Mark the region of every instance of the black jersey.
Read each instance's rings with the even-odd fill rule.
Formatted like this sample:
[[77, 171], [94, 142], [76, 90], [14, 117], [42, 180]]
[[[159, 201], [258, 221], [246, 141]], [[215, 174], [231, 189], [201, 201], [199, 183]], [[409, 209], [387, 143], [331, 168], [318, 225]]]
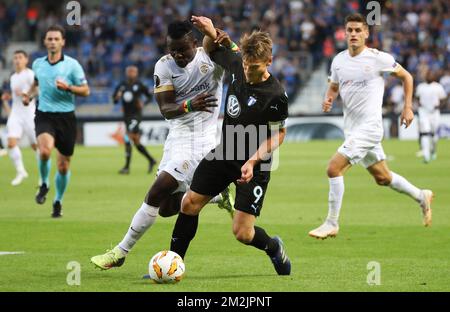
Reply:
[[271, 129], [284, 127], [284, 123], [288, 115], [288, 100], [286, 92], [278, 80], [272, 74], [266, 81], [255, 84], [250, 84], [246, 82], [242, 62], [242, 58], [240, 52], [234, 52], [226, 48], [222, 47], [210, 53], [212, 60], [223, 67], [230, 76], [230, 85], [227, 92], [224, 120], [222, 130], [221, 144], [217, 148], [224, 158], [236, 160], [243, 163], [249, 159], [256, 151], [262, 142], [271, 136]]
[[[122, 93], [121, 100], [123, 106], [124, 112], [124, 117], [141, 116], [142, 114], [142, 110], [139, 104], [139, 101], [142, 95], [146, 96], [147, 100], [151, 100], [151, 94], [148, 88], [139, 80], [132, 82], [125, 80], [118, 85], [115, 90], [113, 94], [113, 100], [120, 91]], [[118, 101], [114, 100], [115, 104]]]

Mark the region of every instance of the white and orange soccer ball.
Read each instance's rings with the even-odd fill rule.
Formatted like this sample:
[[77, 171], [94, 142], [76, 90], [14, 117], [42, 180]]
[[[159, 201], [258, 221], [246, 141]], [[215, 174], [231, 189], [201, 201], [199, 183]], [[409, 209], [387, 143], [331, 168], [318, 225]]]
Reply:
[[176, 253], [172, 251], [161, 251], [154, 255], [151, 259], [149, 263], [149, 275], [151, 279], [157, 283], [174, 283], [178, 282], [182, 279], [185, 272], [185, 265], [181, 257]]

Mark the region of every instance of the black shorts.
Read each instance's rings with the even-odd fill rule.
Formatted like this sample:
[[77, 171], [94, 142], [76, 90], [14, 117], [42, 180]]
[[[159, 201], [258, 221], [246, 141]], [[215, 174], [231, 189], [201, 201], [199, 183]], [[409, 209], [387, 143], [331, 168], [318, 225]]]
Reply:
[[193, 191], [202, 195], [215, 196], [224, 190], [231, 183], [236, 183], [235, 209], [258, 217], [262, 208], [265, 195], [270, 178], [270, 171], [266, 171], [254, 170], [252, 180], [246, 184], [237, 184], [236, 182], [241, 176], [241, 168], [243, 163], [238, 161], [220, 160], [208, 160], [204, 158], [196, 168], [190, 188]]
[[130, 117], [125, 117], [124, 121], [126, 125], [126, 131], [130, 133], [139, 134], [141, 134], [140, 123], [141, 123], [141, 119], [140, 117], [132, 116], [128, 116]]
[[36, 110], [35, 121], [36, 137], [43, 133], [47, 133], [53, 136], [55, 140], [55, 146], [62, 155], [67, 156], [73, 156], [77, 130], [76, 119], [74, 112], [61, 113], [43, 112]]

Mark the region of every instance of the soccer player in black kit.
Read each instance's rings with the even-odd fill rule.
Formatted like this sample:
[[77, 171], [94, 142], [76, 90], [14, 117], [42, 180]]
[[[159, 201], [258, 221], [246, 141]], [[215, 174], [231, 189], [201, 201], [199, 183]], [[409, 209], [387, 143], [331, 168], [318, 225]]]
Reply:
[[135, 66], [128, 66], [126, 69], [126, 79], [117, 86], [113, 94], [114, 104], [121, 100], [124, 114], [124, 121], [126, 125], [125, 148], [126, 162], [124, 167], [118, 172], [121, 174], [129, 174], [129, 169], [132, 152], [131, 142], [135, 145], [136, 149], [149, 161], [149, 166], [148, 173], [152, 172], [153, 168], [156, 163], [156, 161], [149, 153], [140, 141], [141, 133], [140, 124], [142, 120], [142, 113], [143, 105], [141, 100], [141, 96], [144, 95], [147, 100], [151, 99], [151, 94], [148, 89], [138, 78], [138, 68]]
[[291, 271], [291, 264], [280, 237], [270, 237], [261, 227], [255, 226], [256, 217], [259, 215], [270, 178], [270, 166], [272, 154], [283, 141], [286, 132], [285, 120], [288, 116], [288, 101], [286, 93], [278, 80], [271, 75], [267, 70], [272, 62], [272, 43], [269, 34], [259, 31], [241, 37], [241, 51], [225, 32], [215, 28], [209, 18], [192, 16], [192, 22], [204, 35], [203, 47], [209, 54], [212, 60], [223, 67], [231, 77], [227, 95], [221, 143], [204, 158], [196, 169], [190, 189], [182, 200], [182, 207], [173, 231], [170, 249], [184, 258], [190, 242], [194, 237], [198, 226], [198, 216], [201, 210], [213, 196], [217, 195], [231, 183], [236, 183], [235, 213], [233, 221], [233, 233], [238, 241], [265, 251], [270, 258], [278, 275], [289, 275]]

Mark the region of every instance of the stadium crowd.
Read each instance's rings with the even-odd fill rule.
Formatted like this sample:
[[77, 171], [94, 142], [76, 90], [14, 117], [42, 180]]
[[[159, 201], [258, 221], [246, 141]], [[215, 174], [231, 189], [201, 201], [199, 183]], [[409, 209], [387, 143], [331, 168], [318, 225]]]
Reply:
[[[80, 59], [93, 87], [113, 88], [121, 78], [127, 65], [134, 64], [139, 67], [142, 79], [149, 86], [153, 85], [152, 76], [155, 63], [165, 51], [165, 26], [169, 21], [187, 19], [193, 14], [210, 16], [217, 26], [226, 30], [236, 42], [242, 33], [258, 28], [269, 31], [274, 41], [274, 61], [271, 70], [282, 82], [291, 97], [299, 91], [308, 77], [309, 72], [324, 60], [330, 61], [334, 55], [345, 48], [345, 31], [342, 25], [343, 17], [351, 11], [364, 11], [365, 1], [321, 0], [292, 1], [288, 0], [237, 0], [233, 1], [215, 0], [176, 0], [123, 2], [119, 4], [111, 0], [106, 0], [97, 5], [82, 2], [81, 27], [68, 27], [66, 53]], [[432, 70], [448, 92], [450, 88], [450, 6], [447, 0], [403, 0], [384, 1], [380, 26], [373, 27], [369, 45], [393, 54], [398, 62], [414, 75], [416, 84], [423, 81], [427, 71]], [[47, 26], [56, 23], [65, 24], [64, 6], [46, 7], [40, 1], [29, 1], [28, 7], [22, 7], [17, 3], [8, 6], [0, 2], [0, 43], [3, 47], [14, 34], [14, 27], [24, 26], [27, 30], [25, 39], [38, 42], [42, 49], [32, 54], [32, 59], [45, 53], [40, 39]], [[394, 80], [388, 80], [386, 95], [387, 111], [394, 111], [396, 101], [401, 95]], [[0, 51], [0, 60], [5, 67], [4, 60]], [[103, 100], [90, 98], [91, 103]]]

